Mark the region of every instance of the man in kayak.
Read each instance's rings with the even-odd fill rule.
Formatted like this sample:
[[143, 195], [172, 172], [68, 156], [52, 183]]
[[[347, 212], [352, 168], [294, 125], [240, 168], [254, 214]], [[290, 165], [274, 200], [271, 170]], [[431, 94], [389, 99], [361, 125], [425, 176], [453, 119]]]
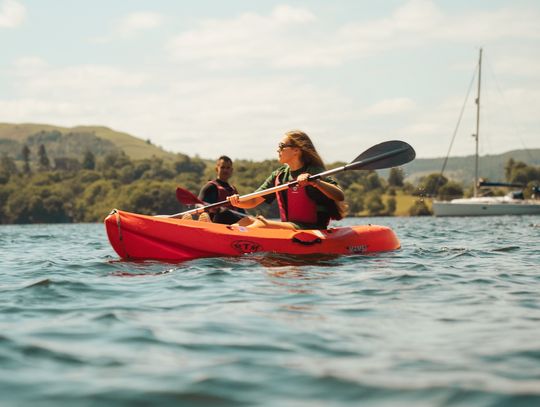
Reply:
[[[233, 161], [227, 156], [224, 155], [219, 157], [216, 163], [216, 179], [208, 182], [201, 190], [199, 194], [199, 199], [209, 204], [224, 201], [231, 195], [238, 194], [236, 187], [228, 182], [233, 174]], [[205, 212], [198, 216], [200, 221], [211, 221], [215, 223], [226, 224], [232, 224], [238, 222], [243, 216], [246, 210], [240, 209], [231, 213], [232, 207], [221, 207], [214, 210], [209, 213]]]
[[281, 221], [274, 221], [268, 220], [261, 216], [254, 218], [244, 218], [238, 223], [243, 226], [252, 227], [281, 228], [296, 230], [301, 229], [326, 229], [331, 219], [342, 219], [346, 212], [346, 206], [343, 192], [335, 180], [329, 178], [308, 181], [309, 174], [317, 174], [325, 171], [325, 166], [308, 135], [301, 131], [295, 130], [285, 134], [278, 146], [279, 162], [284, 164], [273, 172], [256, 191], [260, 191], [296, 180], [298, 181], [298, 185], [276, 193], [241, 201], [239, 195], [235, 194], [227, 198], [233, 206], [240, 208], [253, 208], [264, 202], [270, 203], [277, 198]]

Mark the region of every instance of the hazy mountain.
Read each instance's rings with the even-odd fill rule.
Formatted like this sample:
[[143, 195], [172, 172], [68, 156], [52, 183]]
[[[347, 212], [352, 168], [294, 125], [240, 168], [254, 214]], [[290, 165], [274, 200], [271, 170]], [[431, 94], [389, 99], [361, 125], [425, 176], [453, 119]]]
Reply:
[[[515, 161], [521, 161], [529, 165], [540, 166], [540, 149], [530, 149], [528, 150], [513, 150], [502, 154], [494, 155], [487, 155], [479, 157], [479, 177], [495, 181], [505, 181], [504, 167], [511, 157]], [[444, 174], [447, 177], [467, 184], [471, 183], [474, 178], [474, 155], [460, 157], [449, 157]], [[419, 158], [406, 165], [404, 169], [407, 180], [413, 182], [422, 176], [440, 172], [444, 161], [444, 157], [428, 159]]]

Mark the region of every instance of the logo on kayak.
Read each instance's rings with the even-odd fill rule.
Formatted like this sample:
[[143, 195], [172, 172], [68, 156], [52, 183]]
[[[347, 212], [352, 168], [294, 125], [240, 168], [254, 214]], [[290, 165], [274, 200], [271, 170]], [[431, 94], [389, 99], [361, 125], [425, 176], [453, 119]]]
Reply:
[[246, 240], [237, 240], [232, 242], [231, 246], [240, 253], [251, 253], [255, 252], [260, 251], [261, 247], [258, 243]]
[[362, 253], [366, 252], [367, 248], [367, 245], [360, 245], [356, 246], [348, 246], [347, 248], [350, 253]]

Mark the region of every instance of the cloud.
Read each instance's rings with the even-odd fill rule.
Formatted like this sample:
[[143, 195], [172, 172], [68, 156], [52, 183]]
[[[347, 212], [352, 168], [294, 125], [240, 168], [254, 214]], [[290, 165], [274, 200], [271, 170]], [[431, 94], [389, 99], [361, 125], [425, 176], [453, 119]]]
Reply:
[[153, 12], [133, 12], [121, 18], [118, 22], [116, 31], [123, 36], [129, 36], [134, 35], [142, 31], [153, 29], [162, 25], [163, 17], [161, 14]]
[[15, 0], [3, 0], [0, 4], [0, 28], [13, 28], [18, 26], [23, 23], [26, 17], [26, 8], [19, 2]]
[[438, 27], [434, 32], [435, 39], [440, 39], [459, 42], [466, 41], [473, 39], [480, 44], [491, 42], [496, 40], [515, 39], [525, 40], [530, 39], [536, 40], [540, 38], [540, 30], [538, 30], [538, 21], [540, 15], [537, 11], [522, 9], [509, 9], [503, 8], [498, 10], [473, 12], [465, 15], [450, 16], [445, 19], [444, 24]]
[[111, 33], [105, 34], [106, 35], [92, 37], [88, 39], [89, 42], [95, 44], [103, 44], [112, 42], [114, 39], [119, 37], [124, 39], [134, 37], [142, 32], [151, 30], [160, 27], [165, 19], [163, 15], [159, 13], [146, 11], [140, 11], [138, 12], [133, 12], [122, 17], [114, 22], [114, 28]]
[[421, 0], [412, 0], [395, 10], [390, 16], [380, 19], [369, 21], [357, 21], [347, 24], [336, 32], [336, 41], [344, 45], [348, 50], [349, 56], [364, 57], [376, 53], [380, 53], [398, 47], [418, 45], [429, 38], [428, 34], [435, 31], [439, 25], [443, 23], [445, 17], [435, 6], [431, 1]]
[[[0, 98], [0, 121], [38, 121], [63, 125], [102, 124], [151, 140], [167, 149], [210, 158], [226, 153], [234, 158], [266, 159], [274, 156], [276, 141], [284, 131], [298, 127], [308, 132], [327, 161], [343, 160], [376, 142], [398, 137], [414, 145], [420, 156], [443, 155], [455, 126], [475, 57], [468, 61], [466, 68], [453, 77], [465, 57], [453, 46], [460, 42], [468, 48], [490, 38], [502, 38], [496, 49], [495, 72], [505, 74], [503, 86], [508, 104], [516, 109], [514, 121], [522, 125], [530, 147], [537, 144], [539, 90], [537, 84], [540, 59], [534, 55], [537, 34], [530, 25], [539, 13], [505, 9], [488, 12], [469, 9], [466, 14], [444, 11], [439, 3], [415, 0], [393, 10], [382, 18], [362, 21], [363, 17], [348, 17], [349, 24], [340, 26], [309, 9], [286, 6], [277, 7], [266, 13], [241, 13], [232, 18], [203, 20], [191, 30], [180, 33], [168, 43], [168, 49], [178, 64], [157, 60], [150, 64], [116, 65], [97, 64], [57, 66], [54, 61], [27, 56], [16, 61], [10, 70], [2, 69], [9, 77]], [[451, 52], [448, 65], [434, 64], [423, 70], [401, 52], [424, 46], [425, 58], [435, 59], [444, 53]], [[158, 26], [126, 18], [122, 36]], [[470, 153], [470, 135], [475, 124], [468, 118], [463, 124], [463, 153]], [[492, 126], [494, 137], [506, 140], [502, 148], [513, 143], [504, 136], [514, 134], [507, 125]], [[486, 114], [482, 124], [487, 130], [492, 122]], [[519, 16], [523, 27], [510, 23]], [[509, 22], [499, 31], [492, 26]], [[478, 17], [482, 20], [478, 28], [473, 23]], [[201, 68], [220, 68], [218, 72]], [[474, 109], [466, 109], [473, 117]]]
[[375, 116], [392, 115], [409, 112], [416, 108], [416, 104], [409, 98], [394, 98], [379, 102], [370, 107], [366, 109], [364, 113], [369, 116]]
[[316, 21], [315, 16], [308, 10], [286, 6], [275, 7], [274, 11], [266, 16], [254, 13], [244, 13], [233, 19], [225, 20], [203, 20], [197, 29], [185, 32], [173, 38], [169, 43], [167, 47], [172, 56], [178, 60], [200, 61], [211, 68], [217, 63], [235, 67], [249, 65], [257, 61], [263, 61], [275, 66], [284, 65], [302, 65], [302, 48], [305, 44], [300, 38], [306, 35], [306, 26]]
[[85, 65], [69, 66], [60, 68], [51, 66], [43, 59], [36, 57], [28, 56], [16, 60], [13, 64], [12, 77], [21, 97], [41, 98], [54, 100], [56, 95], [71, 101], [75, 94], [78, 100], [82, 100], [93, 98], [93, 103], [97, 103], [100, 99], [121, 89], [136, 89], [144, 85], [147, 79], [144, 74], [134, 73], [110, 66], [104, 65]]
[[338, 30], [336, 34], [337, 41], [348, 49], [349, 54], [357, 58], [370, 56], [376, 54], [381, 54], [389, 50], [412, 48], [440, 43], [486, 44], [492, 42], [519, 38], [523, 40], [540, 38], [540, 31], [537, 27], [540, 14], [536, 11], [505, 8], [487, 11], [468, 10], [466, 14], [453, 14], [442, 10], [431, 0], [412, 0], [397, 9], [389, 16], [381, 19], [369, 21], [358, 21], [350, 23]]
[[304, 9], [299, 8], [295, 8], [287, 5], [283, 5], [275, 8], [272, 14], [271, 18], [277, 22], [286, 24], [291, 23], [301, 23], [299, 24], [310, 22], [316, 20], [315, 16], [309, 11]]
[[[488, 60], [488, 69], [493, 69], [495, 73], [500, 74], [528, 77], [534, 77], [537, 82], [540, 78], [540, 54], [531, 54], [529, 48], [522, 49], [522, 47], [512, 47], [512, 49], [507, 53], [503, 55], [499, 55], [494, 62], [490, 57]], [[493, 63], [493, 68], [491, 67], [491, 63]]]
[[[147, 139], [170, 150], [210, 158], [226, 153], [234, 158], [264, 159], [274, 157], [275, 145], [282, 133], [293, 128], [299, 128], [309, 132], [326, 161], [348, 160], [372, 144], [388, 139], [399, 138], [412, 144], [420, 156], [444, 156], [463, 102], [462, 97], [445, 99], [430, 105], [417, 105], [413, 100], [403, 97], [389, 98], [359, 110], [359, 101], [349, 99], [337, 89], [314, 84], [300, 75], [269, 76], [264, 80], [239, 74], [234, 77], [186, 76], [175, 69], [161, 71], [160, 75], [103, 65], [55, 67], [38, 58], [26, 57], [15, 63], [12, 85], [18, 92], [17, 98], [0, 97], [0, 121], [17, 122], [42, 122], [68, 126], [87, 124], [105, 125]], [[514, 119], [526, 145], [533, 148], [536, 135], [529, 130], [537, 128], [536, 109], [540, 99], [540, 91], [515, 87], [505, 94], [508, 105], [516, 107]], [[501, 109], [489, 114], [489, 105], [484, 103], [483, 140], [503, 141], [500, 148], [517, 143], [516, 132], [508, 123], [500, 123], [491, 118], [508, 117], [508, 112]], [[474, 106], [469, 106], [452, 154], [472, 154], [470, 134], [474, 129]]]
[[33, 56], [29, 56], [25, 57], [21, 57], [14, 61], [13, 66], [20, 75], [23, 72], [32, 72], [37, 70], [39, 71], [44, 69], [49, 66], [46, 61], [39, 57]]
[[283, 76], [262, 81], [257, 77], [252, 78], [241, 76], [229, 78], [201, 77], [179, 75], [178, 70], [162, 71], [159, 75], [102, 65], [55, 67], [38, 58], [26, 57], [15, 62], [12, 72], [12, 87], [17, 90], [17, 98], [0, 97], [0, 121], [19, 122], [44, 122], [68, 126], [97, 123], [128, 132], [145, 139], [149, 138], [170, 150], [210, 157], [221, 155], [222, 140], [243, 147], [230, 149], [231, 156], [250, 157], [260, 159], [273, 156], [276, 141], [285, 130], [298, 127], [322, 132], [343, 120], [342, 113], [350, 103], [335, 91], [314, 86], [295, 76]]
[[537, 27], [540, 16], [537, 11], [512, 8], [504, 8], [488, 11], [469, 10], [465, 15], [443, 10], [432, 0], [410, 0], [393, 11], [389, 16], [372, 20], [357, 20], [336, 28], [325, 24], [326, 19], [319, 19], [310, 10], [285, 6], [277, 7], [270, 14], [245, 13], [231, 19], [203, 20], [196, 29], [179, 34], [170, 41], [167, 47], [173, 57], [180, 61], [197, 62], [209, 68], [248, 67], [258, 63], [279, 68], [314, 67], [324, 67], [341, 65], [349, 61], [383, 54], [389, 50], [413, 48], [442, 42], [484, 44], [492, 41], [510, 39], [540, 39], [540, 31]]

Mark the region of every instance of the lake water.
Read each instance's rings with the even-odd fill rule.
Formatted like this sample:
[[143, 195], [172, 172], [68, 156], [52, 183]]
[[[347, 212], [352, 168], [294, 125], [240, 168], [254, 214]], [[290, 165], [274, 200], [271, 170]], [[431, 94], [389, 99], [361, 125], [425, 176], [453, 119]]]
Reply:
[[110, 247], [102, 224], [0, 226], [0, 406], [151, 406], [158, 405], [205, 406], [540, 406], [540, 216], [487, 218], [385, 218], [347, 219], [344, 224], [373, 223], [392, 226], [401, 240], [402, 250], [376, 255], [302, 260], [284, 257], [255, 255], [239, 258], [204, 259], [175, 265], [157, 262], [121, 262]]

